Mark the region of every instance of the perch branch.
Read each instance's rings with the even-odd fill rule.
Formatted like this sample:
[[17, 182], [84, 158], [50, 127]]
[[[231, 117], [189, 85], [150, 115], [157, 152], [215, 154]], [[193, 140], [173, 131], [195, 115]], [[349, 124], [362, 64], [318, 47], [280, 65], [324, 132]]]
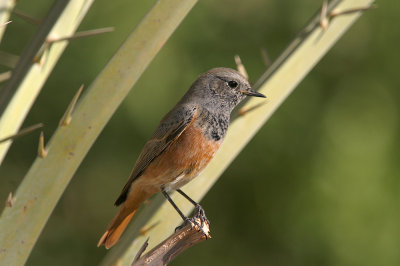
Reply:
[[[209, 233], [210, 232], [208, 223], [204, 221], [202, 229], [195, 223], [192, 225], [188, 223], [144, 255], [140, 257], [140, 252], [139, 254], [132, 264], [132, 266], [143, 266], [147, 265], [156, 266], [166, 265], [170, 262], [176, 257], [190, 247], [203, 241], [211, 237]], [[199, 224], [201, 223], [201, 219], [195, 216], [195, 221]], [[147, 247], [147, 240], [143, 247]], [[145, 250], [139, 250], [142, 254]], [[206, 237], [205, 232], [207, 235]]]

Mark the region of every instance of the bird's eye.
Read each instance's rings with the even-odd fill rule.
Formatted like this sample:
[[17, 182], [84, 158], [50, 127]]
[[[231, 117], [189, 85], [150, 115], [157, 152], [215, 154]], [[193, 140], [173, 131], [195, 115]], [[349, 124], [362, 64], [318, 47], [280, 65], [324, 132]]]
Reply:
[[232, 88], [236, 88], [238, 85], [239, 84], [235, 81], [229, 81], [228, 84], [229, 87]]

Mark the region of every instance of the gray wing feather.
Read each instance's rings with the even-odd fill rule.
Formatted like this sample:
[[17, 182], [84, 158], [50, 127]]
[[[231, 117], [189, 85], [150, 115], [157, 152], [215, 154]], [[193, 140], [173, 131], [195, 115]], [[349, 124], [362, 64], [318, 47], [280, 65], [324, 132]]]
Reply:
[[116, 207], [126, 200], [128, 193], [133, 182], [139, 177], [140, 177], [152, 161], [165, 151], [184, 131], [191, 122], [197, 111], [197, 106], [178, 106], [170, 111], [161, 121], [153, 135], [145, 145], [135, 164], [134, 168], [129, 179], [115, 203]]

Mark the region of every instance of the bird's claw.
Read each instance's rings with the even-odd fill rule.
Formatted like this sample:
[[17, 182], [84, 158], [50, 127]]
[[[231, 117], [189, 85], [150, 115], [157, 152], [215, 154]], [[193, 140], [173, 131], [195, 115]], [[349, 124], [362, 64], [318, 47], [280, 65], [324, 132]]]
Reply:
[[188, 224], [190, 224], [192, 230], [195, 226], [196, 225], [199, 229], [200, 232], [200, 229], [206, 238], [207, 240], [209, 237], [209, 233], [204, 230], [204, 225], [207, 224], [207, 229], [210, 224], [210, 222], [206, 216], [205, 213], [204, 209], [199, 205], [196, 205], [196, 211], [195, 215], [191, 218], [186, 218], [183, 224], [182, 225], [175, 228], [175, 232], [176, 232], [184, 227]]
[[196, 218], [200, 220], [200, 223], [201, 227], [199, 228], [202, 228], [206, 222], [209, 226], [210, 225], [210, 221], [208, 219], [205, 214], [205, 212], [201, 205], [197, 204], [195, 208], [196, 209], [196, 213], [194, 217], [191, 219], [196, 219]]
[[201, 228], [199, 224], [192, 218], [188, 218], [186, 217], [183, 224], [175, 228], [175, 232], [179, 231], [180, 230], [188, 224], [190, 224], [191, 229], [193, 229], [195, 223], [200, 228]]

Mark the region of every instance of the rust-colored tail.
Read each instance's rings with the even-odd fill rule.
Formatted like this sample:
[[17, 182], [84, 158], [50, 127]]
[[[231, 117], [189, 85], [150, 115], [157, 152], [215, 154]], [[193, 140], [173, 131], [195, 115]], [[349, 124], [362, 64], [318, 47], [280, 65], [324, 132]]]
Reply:
[[99, 247], [104, 244], [107, 249], [111, 248], [117, 242], [127, 226], [132, 218], [136, 210], [127, 214], [121, 212], [124, 206], [122, 206], [121, 209], [115, 217], [104, 234], [102, 236], [97, 245]]
[[102, 236], [99, 241], [97, 246], [99, 247], [104, 244], [107, 249], [111, 248], [112, 246], [116, 244], [119, 239], [129, 223], [135, 213], [140, 206], [142, 202], [149, 196], [142, 192], [143, 193], [133, 193], [132, 198], [130, 194], [126, 201], [122, 205], [120, 209], [108, 227], [106, 231]]

